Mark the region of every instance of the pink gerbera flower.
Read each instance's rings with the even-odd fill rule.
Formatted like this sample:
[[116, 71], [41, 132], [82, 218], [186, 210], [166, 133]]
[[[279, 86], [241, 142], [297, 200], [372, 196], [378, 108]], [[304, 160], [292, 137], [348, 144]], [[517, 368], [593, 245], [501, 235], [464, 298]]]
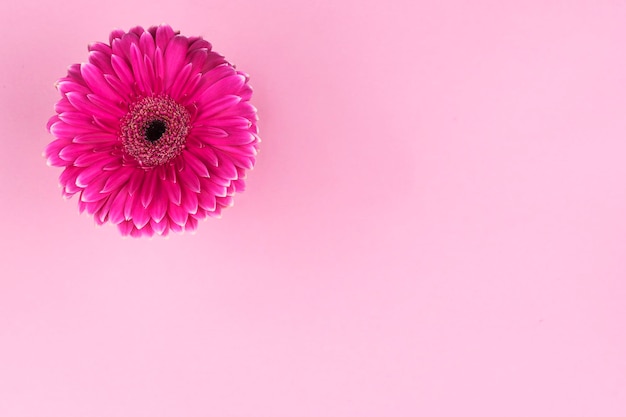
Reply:
[[138, 26], [127, 33], [118, 30], [111, 33], [109, 44], [95, 43], [89, 46], [89, 62], [70, 66], [67, 76], [58, 80], [57, 87], [62, 96], [55, 108], [56, 114], [49, 120], [48, 129], [57, 138], [46, 147], [45, 154], [50, 165], [64, 167], [59, 179], [65, 196], [79, 195], [79, 210], [92, 214], [99, 225], [108, 221], [116, 224], [124, 235], [141, 236], [196, 229], [199, 220], [220, 214], [222, 209], [232, 205], [234, 192], [243, 190], [246, 170], [253, 168], [258, 142], [255, 108], [249, 103], [252, 92], [245, 74], [238, 71], [201, 38], [181, 36], [168, 25], [144, 29]]

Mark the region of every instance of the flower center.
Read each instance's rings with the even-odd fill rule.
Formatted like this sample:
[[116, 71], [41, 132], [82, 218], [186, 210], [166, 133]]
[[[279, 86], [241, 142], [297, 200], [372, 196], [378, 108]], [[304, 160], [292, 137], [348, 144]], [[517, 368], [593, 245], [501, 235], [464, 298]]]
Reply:
[[151, 142], [155, 142], [160, 139], [166, 130], [166, 124], [161, 120], [156, 120], [150, 121], [146, 128], [145, 135], [146, 139]]
[[165, 164], [179, 155], [185, 147], [186, 139], [190, 126], [190, 114], [183, 106], [166, 96], [157, 96], [155, 97], [146, 97], [130, 105], [129, 111], [121, 120], [121, 127], [120, 136], [125, 152], [136, 159], [140, 165], [148, 167]]

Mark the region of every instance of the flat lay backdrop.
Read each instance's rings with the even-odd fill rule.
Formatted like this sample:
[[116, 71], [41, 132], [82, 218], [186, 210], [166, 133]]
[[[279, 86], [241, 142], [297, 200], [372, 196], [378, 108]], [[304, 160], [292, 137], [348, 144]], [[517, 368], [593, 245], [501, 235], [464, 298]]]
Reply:
[[[0, 417], [322, 417], [427, 416], [431, 417], [626, 416], [626, 3], [622, 1], [523, 1], [217, 0], [1, 1], [0, 13]], [[56, 184], [60, 169], [47, 167], [41, 153], [51, 137], [44, 128], [58, 95], [53, 85], [71, 63], [86, 61], [88, 42], [108, 39], [109, 30], [164, 22], [187, 35], [200, 35], [251, 77], [262, 142], [256, 169], [249, 174], [248, 187], [221, 219], [202, 222], [197, 233], [150, 239], [121, 238], [114, 226], [95, 227], [90, 217], [78, 214], [75, 200], [64, 201]]]

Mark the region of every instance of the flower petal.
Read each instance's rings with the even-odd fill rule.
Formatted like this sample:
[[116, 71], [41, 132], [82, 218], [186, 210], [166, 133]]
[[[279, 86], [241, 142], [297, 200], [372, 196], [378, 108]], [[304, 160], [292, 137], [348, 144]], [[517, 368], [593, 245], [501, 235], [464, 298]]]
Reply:
[[183, 157], [187, 166], [191, 168], [196, 175], [200, 177], [209, 177], [209, 172], [207, 166], [191, 152], [184, 152]]
[[198, 204], [201, 209], [207, 211], [211, 211], [215, 210], [216, 204], [216, 198], [213, 193], [206, 190], [202, 190], [204, 191], [198, 194]]
[[188, 189], [194, 192], [200, 192], [200, 181], [198, 176], [189, 168], [186, 167], [178, 173], [178, 181], [177, 181], [180, 185], [182, 189]]
[[178, 183], [165, 180], [161, 183], [170, 201], [174, 202], [175, 204], [180, 205], [182, 196], [181, 195], [181, 189]]
[[178, 225], [182, 227], [184, 226], [187, 220], [188, 214], [182, 207], [177, 205], [170, 201], [169, 206], [167, 212], [169, 218], [173, 223]]
[[163, 57], [163, 53], [161, 48], [157, 47], [154, 54], [154, 62], [153, 62], [155, 78], [155, 93], [160, 94], [164, 92], [164, 84], [165, 74]]
[[182, 188], [182, 197], [181, 206], [187, 213], [191, 214], [195, 214], [198, 209], [198, 197], [197, 199], [198, 193], [194, 192], [187, 188]]
[[178, 100], [182, 94], [182, 90], [188, 79], [192, 69], [192, 64], [190, 63], [185, 65], [179, 73], [176, 78], [170, 89], [170, 97], [175, 100]]
[[78, 187], [85, 188], [93, 181], [97, 178], [105, 173], [102, 168], [108, 161], [107, 159], [103, 159], [83, 169], [78, 175], [76, 179], [76, 184]]
[[166, 47], [170, 41], [176, 34], [170, 26], [166, 25], [160, 25], [156, 30], [156, 37], [155, 35], [156, 46], [162, 50], [162, 51], [166, 49]]
[[154, 57], [155, 49], [155, 40], [149, 32], [143, 32], [140, 36], [139, 40], [139, 44], [142, 54], [150, 58]]
[[102, 190], [103, 193], [109, 193], [121, 187], [127, 183], [132, 175], [132, 170], [128, 169], [123, 169], [113, 172], [109, 177], [103, 187]]
[[132, 206], [131, 214], [131, 218], [133, 222], [137, 228], [142, 228], [148, 223], [150, 219], [150, 215], [148, 209], [143, 205], [141, 203], [138, 199], [134, 199], [134, 203]]
[[134, 78], [137, 84], [140, 93], [142, 93], [145, 95], [151, 95], [152, 91], [149, 82], [149, 77], [143, 60], [138, 46], [134, 43], [130, 44], [131, 66], [134, 74]]
[[160, 235], [163, 235], [168, 229], [168, 222], [167, 218], [163, 218], [162, 220], [158, 221], [157, 222], [154, 218], [150, 220], [150, 225], [155, 232], [156, 233]]
[[119, 80], [126, 84], [132, 85], [134, 82], [134, 78], [131, 70], [126, 61], [123, 57], [113, 54], [111, 57], [111, 64], [113, 69]]
[[170, 89], [184, 65], [184, 61], [187, 50], [187, 39], [179, 35], [171, 39], [164, 52], [164, 62], [168, 62], [165, 68], [165, 91], [169, 93]]
[[85, 154], [89, 155], [93, 153], [93, 144], [88, 144], [67, 143], [63, 148], [59, 150], [58, 155], [62, 160], [73, 163], [76, 159]]
[[155, 170], [147, 170], [145, 173], [145, 178], [142, 186], [139, 190], [139, 194], [141, 202], [144, 208], [147, 208], [152, 200], [155, 194], [158, 177], [154, 171]]
[[157, 222], [159, 222], [165, 217], [169, 201], [170, 201], [167, 196], [168, 195], [160, 194], [155, 196], [152, 201], [149, 208], [149, 212], [152, 219], [153, 219]]
[[80, 67], [80, 72], [91, 91], [103, 97], [113, 100], [117, 100], [123, 98], [113, 90], [105, 78], [103, 72], [94, 65], [90, 63], [83, 63]]
[[123, 186], [116, 195], [111, 197], [112, 202], [111, 203], [109, 213], [109, 220], [114, 224], [118, 224], [125, 220], [124, 212], [124, 208], [126, 201], [128, 197], [128, 190], [127, 186]]
[[68, 92], [66, 96], [68, 100], [75, 109], [86, 114], [90, 114], [104, 119], [115, 120], [117, 119], [116, 115], [110, 113], [105, 111], [100, 107], [97, 106], [84, 95], [80, 93], [72, 92]]

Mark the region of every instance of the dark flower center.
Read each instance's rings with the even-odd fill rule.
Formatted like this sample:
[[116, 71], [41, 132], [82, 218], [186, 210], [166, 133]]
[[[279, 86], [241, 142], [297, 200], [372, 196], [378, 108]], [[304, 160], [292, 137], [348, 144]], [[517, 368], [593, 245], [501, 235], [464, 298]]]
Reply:
[[146, 128], [145, 132], [145, 136], [147, 140], [151, 142], [155, 142], [160, 139], [166, 130], [166, 124], [161, 120], [156, 119], [150, 122]]
[[190, 127], [190, 115], [186, 108], [167, 96], [152, 96], [142, 98], [130, 105], [128, 113], [120, 120], [120, 128], [119, 135], [126, 153], [135, 158], [142, 167], [151, 167], [167, 163], [181, 154], [185, 146]]

